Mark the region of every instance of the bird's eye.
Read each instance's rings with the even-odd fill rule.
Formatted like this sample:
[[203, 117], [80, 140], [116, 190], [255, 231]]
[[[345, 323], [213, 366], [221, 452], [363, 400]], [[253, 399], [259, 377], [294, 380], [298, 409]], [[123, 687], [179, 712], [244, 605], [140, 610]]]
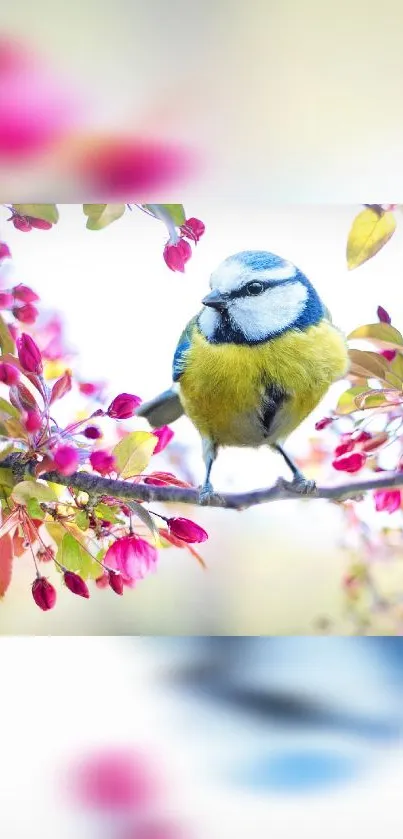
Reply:
[[263, 292], [264, 288], [264, 284], [258, 281], [254, 281], [249, 283], [246, 286], [246, 293], [251, 296], [258, 295]]

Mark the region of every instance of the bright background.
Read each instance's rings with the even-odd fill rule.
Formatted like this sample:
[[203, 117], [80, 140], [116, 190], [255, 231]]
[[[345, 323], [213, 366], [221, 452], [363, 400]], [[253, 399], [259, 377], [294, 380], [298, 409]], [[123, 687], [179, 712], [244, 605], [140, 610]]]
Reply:
[[[397, 327], [403, 322], [400, 290], [403, 260], [403, 225], [380, 253], [351, 274], [346, 270], [345, 253], [348, 230], [361, 205], [280, 206], [244, 203], [240, 205], [197, 201], [186, 204], [187, 215], [204, 219], [207, 232], [195, 250], [184, 275], [169, 272], [161, 256], [166, 236], [164, 225], [135, 209], [103, 231], [87, 231], [81, 205], [60, 205], [61, 220], [52, 230], [21, 233], [7, 223], [5, 213], [0, 223], [0, 237], [9, 243], [14, 257], [14, 280], [30, 285], [40, 294], [44, 307], [62, 313], [68, 342], [79, 353], [73, 369], [85, 380], [108, 379], [111, 396], [126, 390], [148, 399], [171, 384], [171, 357], [184, 324], [198, 309], [208, 286], [210, 273], [224, 257], [244, 249], [267, 249], [292, 260], [309, 276], [330, 309], [335, 323], [347, 333], [359, 324], [375, 321], [378, 303], [390, 311]], [[112, 592], [94, 591], [89, 603], [62, 591], [55, 611], [43, 615], [30, 600], [31, 568], [20, 562], [12, 588], [1, 606], [2, 633], [121, 634], [295, 634], [316, 632], [315, 621], [324, 615], [334, 620], [334, 631], [346, 632], [340, 584], [348, 559], [339, 546], [344, 521], [338, 508], [321, 501], [293, 501], [267, 505], [242, 512], [177, 508], [177, 514], [189, 515], [209, 530], [210, 540], [200, 548], [209, 568], [206, 573], [186, 552], [172, 549], [162, 552], [158, 573], [143, 581], [134, 592], [117, 599]], [[271, 484], [280, 473], [287, 475], [280, 458], [267, 450], [227, 450], [220, 454], [212, 476], [217, 490], [242, 490]], [[174, 425], [175, 433], [171, 462], [164, 453], [154, 460], [155, 468], [167, 468], [192, 481], [201, 482], [203, 471], [198, 435], [186, 418]], [[288, 441], [293, 454], [304, 454], [316, 419], [332, 407], [344, 384], [338, 384], [319, 408]], [[319, 475], [321, 482], [340, 479], [326, 464]], [[67, 400], [58, 407], [59, 419], [70, 419]], [[130, 420], [127, 428], [139, 427], [139, 420]]]

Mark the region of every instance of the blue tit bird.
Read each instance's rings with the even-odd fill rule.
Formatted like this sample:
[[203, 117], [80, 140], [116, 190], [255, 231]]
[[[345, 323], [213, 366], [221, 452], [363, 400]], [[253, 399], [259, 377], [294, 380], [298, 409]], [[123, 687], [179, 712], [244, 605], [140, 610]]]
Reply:
[[293, 475], [292, 485], [298, 492], [307, 493], [315, 488], [313, 482], [306, 480], [283, 448], [284, 441], [314, 409], [332, 384], [343, 377], [348, 369], [348, 355], [345, 337], [332, 323], [330, 315], [308, 278], [292, 263], [270, 252], [244, 251], [226, 258], [211, 275], [210, 292], [202, 301], [203, 308], [187, 325], [180, 338], [173, 358], [173, 383], [172, 388], [138, 408], [138, 415], [146, 418], [153, 428], [172, 423], [183, 414], [187, 415], [201, 435], [206, 473], [199, 497], [205, 504], [214, 492], [210, 479], [212, 467], [220, 447], [257, 447], [268, 445], [282, 455]]

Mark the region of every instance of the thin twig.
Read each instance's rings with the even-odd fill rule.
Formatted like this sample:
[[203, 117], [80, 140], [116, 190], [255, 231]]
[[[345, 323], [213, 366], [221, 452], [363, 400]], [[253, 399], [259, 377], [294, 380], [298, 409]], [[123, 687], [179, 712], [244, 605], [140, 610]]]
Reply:
[[[384, 472], [372, 475], [374, 476], [326, 486], [318, 486], [312, 495], [302, 496], [291, 483], [281, 478], [272, 486], [245, 492], [214, 495], [206, 501], [205, 506], [241, 510], [260, 504], [282, 500], [294, 500], [301, 498], [312, 500], [317, 499], [336, 501], [343, 501], [372, 490], [403, 487], [403, 472]], [[127, 500], [181, 504], [200, 505], [199, 493], [197, 489], [172, 486], [156, 486], [106, 478], [85, 472], [77, 472], [69, 476], [64, 476], [55, 471], [40, 475], [41, 479], [49, 482], [74, 488], [92, 495], [105, 495]], [[2, 468], [15, 468], [16, 454], [7, 456], [1, 463]], [[26, 465], [26, 477], [32, 477], [35, 462], [30, 466]]]

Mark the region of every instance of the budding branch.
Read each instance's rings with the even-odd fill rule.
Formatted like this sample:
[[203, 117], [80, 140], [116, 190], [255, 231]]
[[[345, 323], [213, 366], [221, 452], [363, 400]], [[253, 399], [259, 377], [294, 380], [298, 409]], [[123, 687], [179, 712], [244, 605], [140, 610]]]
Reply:
[[[240, 493], [225, 493], [211, 496], [202, 506], [231, 509], [240, 511], [256, 505], [280, 500], [319, 499], [340, 502], [359, 496], [368, 491], [403, 487], [403, 472], [384, 472], [365, 479], [355, 480], [327, 486], [317, 486], [311, 495], [305, 496], [298, 492], [292, 483], [281, 478], [272, 486]], [[173, 486], [155, 486], [143, 483], [130, 483], [126, 481], [110, 479], [85, 472], [76, 472], [69, 476], [62, 475], [55, 470], [41, 475], [40, 479], [56, 484], [67, 486], [94, 496], [111, 496], [129, 501], [153, 502], [200, 505], [199, 491], [195, 488], [185, 488]], [[22, 475], [21, 457], [14, 454], [6, 457], [1, 463], [2, 468], [11, 468], [20, 480], [31, 477], [35, 463], [26, 465]]]

